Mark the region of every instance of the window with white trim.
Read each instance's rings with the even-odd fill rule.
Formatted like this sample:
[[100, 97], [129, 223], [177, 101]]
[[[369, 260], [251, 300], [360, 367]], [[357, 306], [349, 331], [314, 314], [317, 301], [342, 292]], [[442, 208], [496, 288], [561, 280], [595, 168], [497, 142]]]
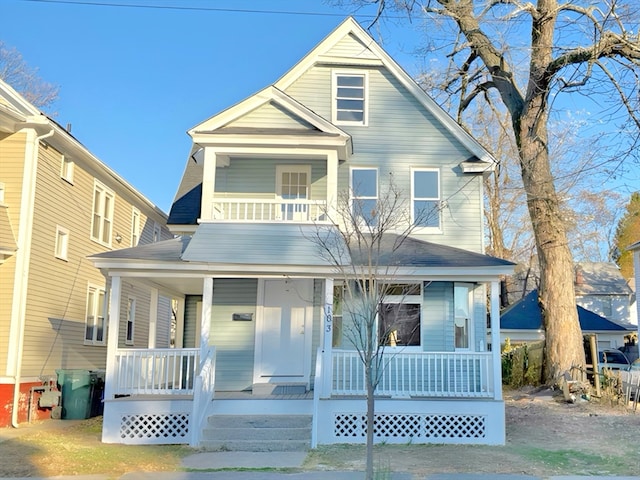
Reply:
[[427, 228], [440, 229], [441, 225], [440, 214], [440, 199], [439, 170], [435, 169], [412, 169], [412, 190], [411, 188], [412, 200], [411, 206], [412, 214], [412, 221], [416, 227], [423, 227]]
[[154, 222], [153, 231], [153, 243], [159, 242], [161, 239], [161, 227], [158, 223]]
[[370, 226], [376, 224], [377, 213], [376, 211], [378, 199], [378, 171], [374, 168], [353, 168], [351, 171], [351, 206], [353, 218], [363, 221], [363, 223]]
[[74, 162], [68, 157], [62, 154], [61, 155], [61, 178], [70, 183], [73, 183], [74, 167]]
[[135, 298], [128, 297], [127, 313], [126, 334], [126, 339], [125, 343], [130, 345], [134, 345], [135, 322], [135, 318], [136, 302]]
[[62, 260], [68, 260], [69, 234], [69, 230], [60, 226], [56, 226], [55, 251], [55, 257]]
[[96, 181], [94, 185], [93, 210], [92, 222], [91, 239], [107, 246], [111, 246], [111, 238], [113, 225], [114, 205], [115, 196], [113, 192], [108, 189], [103, 185]]
[[460, 284], [456, 283], [454, 286], [454, 330], [455, 346], [456, 350], [466, 350], [470, 349], [472, 342], [472, 298], [473, 286], [468, 284]]
[[278, 213], [283, 220], [306, 221], [308, 218], [308, 206], [306, 202], [310, 197], [311, 165], [276, 165], [276, 193], [279, 199], [286, 200], [299, 200], [299, 202], [283, 202]]
[[85, 343], [90, 344], [105, 345], [105, 332], [106, 328], [105, 317], [105, 292], [104, 288], [93, 285], [89, 285], [87, 295], [86, 314]]
[[0, 204], [4, 204], [5, 200], [5, 193], [6, 189], [5, 184], [4, 182], [0, 182]]
[[333, 111], [333, 123], [338, 124], [363, 125], [367, 125], [367, 88], [368, 78], [366, 73], [333, 72], [333, 96], [334, 100]]
[[139, 242], [140, 232], [140, 211], [134, 207], [132, 209], [131, 239], [131, 247], [137, 246]]
[[382, 302], [378, 314], [378, 336], [380, 344], [390, 347], [420, 347], [421, 341], [422, 283], [409, 283], [407, 284], [393, 284], [384, 286], [386, 293], [382, 295]]

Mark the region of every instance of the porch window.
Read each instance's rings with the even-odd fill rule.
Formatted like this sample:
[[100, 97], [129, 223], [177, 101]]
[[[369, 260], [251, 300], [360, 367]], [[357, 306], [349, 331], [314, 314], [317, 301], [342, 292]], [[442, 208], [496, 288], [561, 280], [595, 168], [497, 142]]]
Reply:
[[367, 120], [366, 98], [367, 96], [367, 78], [366, 74], [360, 73], [334, 72], [333, 81], [334, 104], [333, 115], [333, 122], [337, 124], [362, 125], [367, 125]]
[[383, 302], [379, 308], [378, 334], [381, 345], [392, 347], [421, 346], [421, 315], [422, 299], [421, 284], [393, 284], [385, 286], [384, 292], [381, 296]]
[[93, 210], [92, 222], [91, 239], [107, 246], [111, 246], [111, 235], [113, 223], [114, 207], [114, 193], [101, 184], [97, 182], [94, 185]]
[[366, 225], [371, 226], [375, 225], [377, 213], [376, 210], [378, 198], [378, 171], [374, 168], [355, 168], [351, 170], [351, 208], [354, 219], [362, 220]]
[[454, 287], [454, 306], [455, 310], [454, 319], [455, 348], [463, 350], [469, 349], [471, 344], [471, 323], [472, 301], [471, 303], [472, 288], [470, 285], [462, 284], [456, 284]]
[[439, 171], [435, 169], [413, 169], [412, 174], [412, 221], [416, 227], [422, 227], [439, 229], [441, 224], [440, 219], [440, 199], [439, 176]]
[[134, 298], [128, 298], [127, 316], [126, 337], [126, 344], [133, 345], [134, 343], [134, 336], [135, 316], [136, 302]]
[[342, 346], [343, 329], [343, 307], [345, 288], [344, 284], [335, 284], [333, 292], [333, 315], [332, 322], [333, 326], [332, 335], [332, 347], [339, 348]]
[[105, 340], [105, 315], [104, 311], [105, 307], [105, 290], [100, 287], [90, 285], [88, 288], [86, 314], [85, 343], [94, 344], [104, 344]]

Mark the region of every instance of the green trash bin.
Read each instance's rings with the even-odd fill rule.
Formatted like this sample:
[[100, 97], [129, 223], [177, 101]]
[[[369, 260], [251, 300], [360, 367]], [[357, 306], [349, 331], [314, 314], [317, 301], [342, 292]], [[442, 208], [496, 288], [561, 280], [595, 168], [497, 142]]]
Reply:
[[97, 375], [87, 370], [56, 370], [58, 381], [61, 390], [62, 412], [61, 419], [86, 419], [90, 417], [92, 402], [91, 396], [92, 392], [92, 386], [97, 383]]

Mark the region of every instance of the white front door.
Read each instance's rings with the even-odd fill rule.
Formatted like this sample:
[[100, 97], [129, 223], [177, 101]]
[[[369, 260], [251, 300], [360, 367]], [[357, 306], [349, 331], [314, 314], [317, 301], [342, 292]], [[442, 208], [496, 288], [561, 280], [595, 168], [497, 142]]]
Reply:
[[256, 382], [307, 382], [309, 377], [313, 280], [265, 280], [263, 290], [262, 315], [256, 330]]

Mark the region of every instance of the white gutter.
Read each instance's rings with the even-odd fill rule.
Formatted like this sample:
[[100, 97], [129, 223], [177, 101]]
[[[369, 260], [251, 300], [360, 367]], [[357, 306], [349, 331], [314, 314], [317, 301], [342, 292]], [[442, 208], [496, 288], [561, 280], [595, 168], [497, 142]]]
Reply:
[[35, 191], [37, 174], [39, 143], [42, 139], [53, 136], [54, 132], [53, 127], [49, 132], [36, 137], [36, 131], [32, 129], [27, 131], [27, 137], [33, 139], [25, 144], [25, 162], [21, 197], [20, 216], [18, 231], [15, 278], [14, 283], [14, 292], [11, 316], [12, 322], [9, 345], [15, 345], [15, 359], [13, 363], [14, 379], [14, 389], [11, 425], [15, 428], [19, 427], [18, 417], [19, 409], [21, 374], [26, 318], [26, 304], [32, 232], [35, 200]]

